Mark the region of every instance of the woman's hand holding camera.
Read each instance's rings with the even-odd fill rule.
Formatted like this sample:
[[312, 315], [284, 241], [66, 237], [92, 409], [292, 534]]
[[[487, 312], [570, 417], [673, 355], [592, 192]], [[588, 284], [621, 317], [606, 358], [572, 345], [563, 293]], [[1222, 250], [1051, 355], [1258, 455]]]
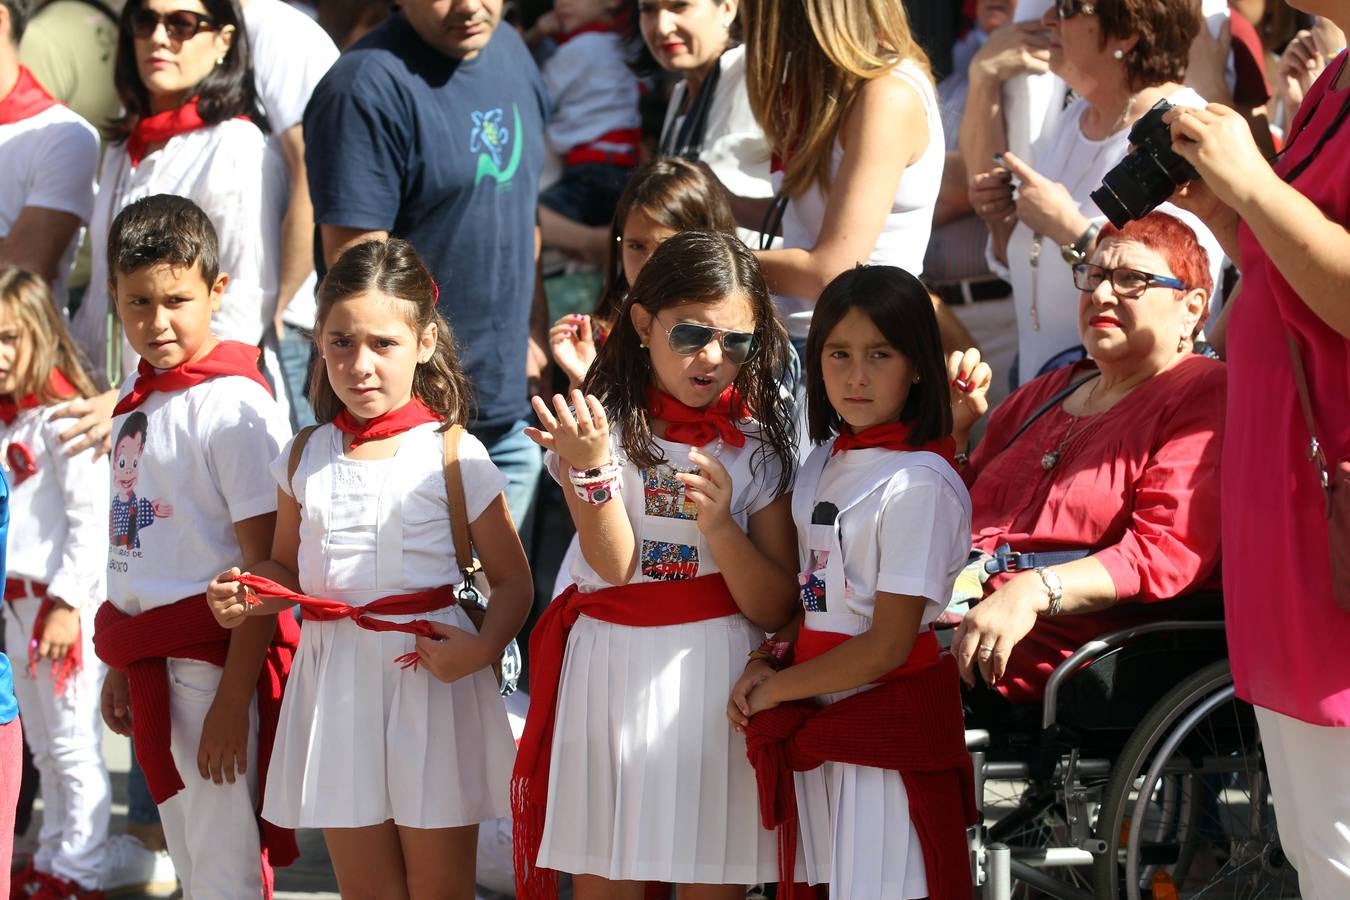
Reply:
[[[1216, 103], [1202, 109], [1178, 106], [1167, 112], [1163, 119], [1171, 129], [1174, 151], [1195, 167], [1208, 190], [1218, 202], [1239, 212], [1254, 198], [1268, 188], [1272, 179], [1279, 181], [1273, 170], [1256, 145], [1246, 120], [1234, 110]], [[1179, 198], [1181, 205], [1210, 223], [1219, 213], [1202, 189], [1193, 184]]]

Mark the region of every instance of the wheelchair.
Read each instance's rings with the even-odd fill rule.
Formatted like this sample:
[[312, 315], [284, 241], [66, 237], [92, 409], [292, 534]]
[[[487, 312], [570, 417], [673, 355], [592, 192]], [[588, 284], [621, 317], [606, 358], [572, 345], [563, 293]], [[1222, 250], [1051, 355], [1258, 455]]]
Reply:
[[[1223, 640], [1223, 624], [1211, 598], [1176, 600], [1178, 618], [1140, 624], [1106, 634], [1082, 646], [1052, 672], [1039, 708], [1017, 708], [1008, 731], [973, 728], [966, 733], [983, 820], [969, 835], [976, 894], [986, 900], [1045, 897], [1061, 900], [1179, 900], [1183, 898], [1297, 898], [1297, 874], [1281, 852], [1253, 708], [1236, 698]], [[1119, 690], [1082, 689], [1094, 673], [1113, 669]], [[1129, 684], [1143, 680], [1163, 689], [1148, 696], [1130, 695]]]

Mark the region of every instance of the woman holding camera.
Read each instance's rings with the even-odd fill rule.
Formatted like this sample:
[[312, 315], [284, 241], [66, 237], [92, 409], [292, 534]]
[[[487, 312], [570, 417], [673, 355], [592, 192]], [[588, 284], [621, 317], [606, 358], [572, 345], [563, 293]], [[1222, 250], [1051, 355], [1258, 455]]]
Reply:
[[[1040, 21], [1045, 33], [1038, 34], [1023, 23], [999, 30], [976, 55], [969, 66], [969, 92], [959, 138], [971, 180], [971, 205], [991, 227], [991, 265], [1013, 284], [1019, 356], [1014, 385], [1083, 357], [1076, 321], [1077, 295], [1069, 267], [1092, 250], [1102, 217], [1089, 195], [1127, 152], [1130, 126], [1162, 98], [1179, 105], [1204, 106], [1202, 98], [1181, 85], [1191, 44], [1201, 26], [1197, 5], [1169, 0], [1058, 0]], [[1070, 86], [1077, 97], [1032, 147], [1032, 158], [1024, 161], [1008, 153], [1000, 90], [1006, 79], [1034, 68], [1043, 43], [1048, 44], [1050, 68]], [[1210, 235], [1199, 233], [1216, 271], [1221, 257]], [[1002, 165], [993, 165], [994, 154], [1002, 154]]]
[[[1297, 868], [1304, 898], [1350, 897], [1350, 772], [1343, 763], [1350, 751], [1350, 577], [1345, 568], [1350, 539], [1330, 527], [1317, 459], [1310, 459], [1310, 429], [1299, 396], [1300, 369], [1321, 454], [1332, 474], [1350, 455], [1350, 183], [1350, 65], [1342, 52], [1313, 84], [1295, 118], [1284, 151], [1272, 167], [1261, 157], [1240, 115], [1220, 105], [1168, 113], [1175, 150], [1195, 166], [1202, 179], [1185, 187], [1177, 199], [1204, 219], [1242, 270], [1241, 286], [1224, 311], [1220, 335], [1226, 353], [1230, 382], [1222, 471], [1225, 605], [1229, 650], [1238, 695], [1256, 707], [1284, 852]], [[1300, 0], [1299, 6], [1350, 30], [1350, 0]], [[1342, 508], [1350, 483], [1336, 488]], [[1338, 554], [1341, 565], [1334, 576], [1332, 557]]]

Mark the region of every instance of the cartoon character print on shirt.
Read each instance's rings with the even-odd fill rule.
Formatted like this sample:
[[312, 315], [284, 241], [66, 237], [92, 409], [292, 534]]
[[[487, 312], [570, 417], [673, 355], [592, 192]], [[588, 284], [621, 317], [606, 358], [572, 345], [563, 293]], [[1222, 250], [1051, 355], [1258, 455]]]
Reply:
[[[500, 107], [471, 113], [472, 126], [469, 139], [469, 152], [478, 154], [477, 169], [474, 184], [478, 185], [486, 177], [491, 177], [497, 184], [499, 191], [508, 189], [519, 167], [523, 154], [522, 121], [518, 107], [512, 103], [513, 125], [507, 126], [504, 122], [504, 111]], [[509, 145], [510, 150], [507, 162], [502, 166]]]
[[159, 499], [153, 500], [136, 496], [135, 490], [139, 480], [139, 465], [144, 452], [148, 421], [144, 413], [137, 411], [129, 415], [119, 431], [114, 445], [112, 465], [113, 493], [110, 509], [110, 542], [114, 551], [123, 555], [140, 549], [140, 532], [158, 519], [172, 517], [173, 506]]
[[[643, 471], [644, 514], [649, 517], [692, 521], [697, 518], [697, 506], [686, 496], [685, 487], [676, 477], [676, 469], [666, 462]], [[693, 545], [644, 538], [641, 550], [642, 575], [651, 580], [678, 580], [691, 579], [697, 575], [699, 564], [698, 547]]]
[[802, 603], [805, 610], [815, 612], [822, 612], [826, 610], [826, 584], [824, 578], [824, 572], [827, 567], [830, 553], [829, 549], [811, 549], [809, 565], [806, 570], [799, 574], [799, 579]]

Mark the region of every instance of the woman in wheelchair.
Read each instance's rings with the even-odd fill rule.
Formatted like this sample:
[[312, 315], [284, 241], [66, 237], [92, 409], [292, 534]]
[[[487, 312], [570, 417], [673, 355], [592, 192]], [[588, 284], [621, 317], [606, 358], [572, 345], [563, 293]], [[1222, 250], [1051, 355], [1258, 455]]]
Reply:
[[1155, 212], [1118, 230], [1107, 224], [1090, 256], [1072, 267], [1079, 292], [1079, 331], [1089, 359], [1038, 378], [1016, 390], [992, 416], [981, 444], [965, 458], [970, 428], [988, 407], [983, 396], [992, 375], [975, 350], [949, 358], [958, 459], [972, 498], [974, 556], [957, 586], [973, 602], [957, 628], [952, 645], [964, 680], [975, 688], [978, 676], [1004, 700], [980, 688], [967, 693], [975, 709], [1040, 702], [1049, 674], [1080, 645], [1102, 633], [1175, 614], [1154, 606], [1207, 586], [1217, 575], [1220, 541], [1219, 476], [1226, 384], [1225, 364], [1192, 352], [1212, 292], [1207, 258], [1192, 231], [1175, 217]]

